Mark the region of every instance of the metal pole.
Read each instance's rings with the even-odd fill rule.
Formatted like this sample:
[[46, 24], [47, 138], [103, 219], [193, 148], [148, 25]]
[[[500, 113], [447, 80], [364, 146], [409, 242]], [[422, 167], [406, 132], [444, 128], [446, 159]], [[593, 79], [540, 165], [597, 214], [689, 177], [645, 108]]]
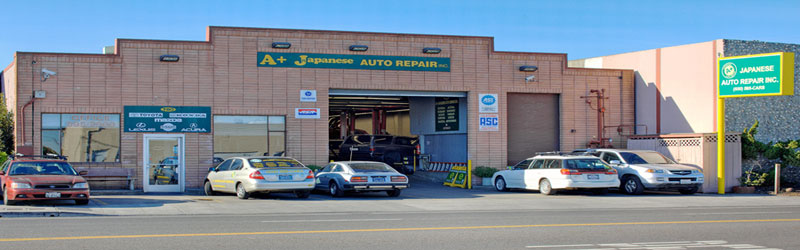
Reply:
[[774, 183], [775, 181], [775, 186], [774, 191], [775, 195], [778, 195], [780, 191], [780, 181], [781, 169], [781, 165], [780, 163], [776, 163], [775, 170], [775, 178]]
[[467, 187], [468, 189], [472, 189], [472, 177], [471, 179], [472, 173], [472, 164], [471, 160], [468, 160], [467, 165]]
[[717, 123], [717, 178], [718, 194], [725, 194], [725, 109], [724, 104], [725, 106], [724, 98], [718, 98]]

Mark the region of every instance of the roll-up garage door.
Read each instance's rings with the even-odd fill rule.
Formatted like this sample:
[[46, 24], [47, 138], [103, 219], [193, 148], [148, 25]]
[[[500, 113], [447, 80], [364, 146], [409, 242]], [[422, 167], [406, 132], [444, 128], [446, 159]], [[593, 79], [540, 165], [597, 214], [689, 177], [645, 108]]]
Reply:
[[559, 151], [559, 96], [555, 94], [526, 94], [508, 93], [508, 164], [513, 165], [520, 161], [533, 156], [537, 152]]

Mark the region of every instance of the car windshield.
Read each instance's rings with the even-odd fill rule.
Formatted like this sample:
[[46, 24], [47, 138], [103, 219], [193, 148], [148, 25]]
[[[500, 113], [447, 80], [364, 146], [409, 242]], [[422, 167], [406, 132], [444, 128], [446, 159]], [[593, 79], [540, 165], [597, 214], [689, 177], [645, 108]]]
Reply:
[[76, 171], [67, 163], [63, 162], [16, 162], [11, 165], [9, 169], [9, 175], [77, 175]]
[[352, 164], [348, 164], [353, 171], [358, 173], [371, 172], [395, 172], [395, 170], [388, 166], [384, 164], [380, 163], [350, 163]]
[[620, 154], [624, 159], [626, 163], [631, 164], [673, 164], [674, 162], [668, 158], [657, 152], [620, 152]]
[[595, 170], [604, 170], [610, 167], [603, 162], [599, 159], [586, 158], [588, 159], [571, 159], [565, 160], [567, 170], [568, 169], [574, 169]]
[[300, 168], [304, 168], [305, 166], [296, 160], [292, 159], [280, 158], [277, 159], [273, 158], [254, 158], [249, 160], [250, 164], [255, 168], [260, 168], [281, 167]]

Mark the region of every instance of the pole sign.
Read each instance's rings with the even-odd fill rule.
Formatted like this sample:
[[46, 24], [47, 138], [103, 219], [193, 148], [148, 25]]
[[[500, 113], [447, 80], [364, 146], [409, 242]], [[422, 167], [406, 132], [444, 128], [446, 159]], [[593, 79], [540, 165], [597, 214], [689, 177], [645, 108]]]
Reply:
[[211, 132], [211, 107], [179, 106], [124, 106], [124, 132], [164, 132], [187, 133], [207, 133]]
[[264, 67], [314, 68], [345, 69], [386, 70], [419, 71], [450, 72], [450, 58], [440, 57], [419, 57], [397, 56], [357, 55], [335, 54], [288, 53], [257, 52], [257, 67]]
[[497, 113], [498, 111], [498, 101], [497, 94], [479, 94], [479, 113]]
[[794, 85], [794, 53], [783, 52], [719, 58], [718, 62], [719, 98], [740, 97], [763, 96], [793, 95]]

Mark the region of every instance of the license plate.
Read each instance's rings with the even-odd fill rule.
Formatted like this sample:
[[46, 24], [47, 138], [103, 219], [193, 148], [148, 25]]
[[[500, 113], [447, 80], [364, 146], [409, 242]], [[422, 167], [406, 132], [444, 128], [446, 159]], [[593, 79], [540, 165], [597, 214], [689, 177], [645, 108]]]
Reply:
[[358, 151], [358, 148], [356, 147], [352, 147], [351, 146], [350, 151]]
[[279, 180], [291, 180], [293, 179], [291, 175], [279, 175], [278, 178], [279, 176]]
[[599, 180], [599, 175], [595, 174], [589, 174], [588, 176], [587, 174], [587, 179], [592, 180]]
[[58, 192], [47, 192], [46, 194], [45, 192], [45, 197], [48, 198], [60, 198], [61, 196], [62, 195]]
[[691, 180], [689, 179], [680, 179], [680, 184], [691, 184]]
[[386, 180], [386, 178], [384, 177], [374, 177], [372, 178], [373, 182], [385, 182]]

